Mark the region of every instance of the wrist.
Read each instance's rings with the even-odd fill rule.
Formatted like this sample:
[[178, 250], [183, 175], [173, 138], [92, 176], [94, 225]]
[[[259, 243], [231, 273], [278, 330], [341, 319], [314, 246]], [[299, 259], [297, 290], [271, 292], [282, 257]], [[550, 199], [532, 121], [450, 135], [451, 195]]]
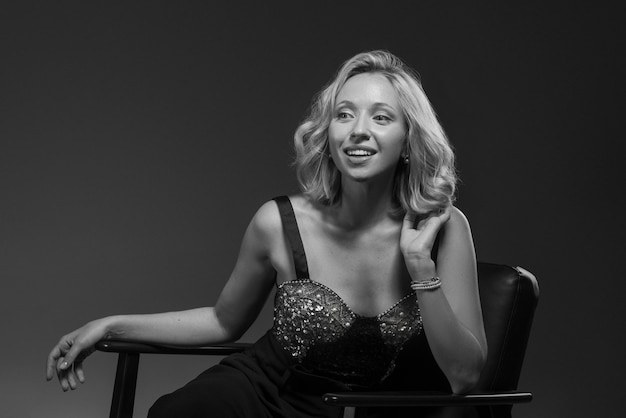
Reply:
[[104, 329], [104, 339], [108, 340], [121, 338], [125, 334], [124, 329], [124, 315], [115, 315], [103, 318], [102, 318]]
[[433, 262], [431, 266], [426, 266], [422, 265], [413, 267], [413, 268], [409, 267], [408, 271], [412, 281], [421, 281], [428, 280], [436, 276], [437, 276], [437, 272]]
[[411, 283], [411, 289], [416, 292], [425, 291], [430, 291], [435, 290], [441, 287], [441, 281], [439, 277], [435, 276], [427, 280], [413, 281]]

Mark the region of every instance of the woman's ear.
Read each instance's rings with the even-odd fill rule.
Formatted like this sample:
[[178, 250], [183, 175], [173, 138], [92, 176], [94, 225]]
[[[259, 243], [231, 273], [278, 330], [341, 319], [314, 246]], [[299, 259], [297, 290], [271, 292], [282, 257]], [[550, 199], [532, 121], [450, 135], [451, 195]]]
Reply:
[[403, 162], [403, 163], [408, 164], [410, 159], [410, 151], [409, 147], [408, 136], [404, 143], [403, 149], [401, 153], [401, 158]]

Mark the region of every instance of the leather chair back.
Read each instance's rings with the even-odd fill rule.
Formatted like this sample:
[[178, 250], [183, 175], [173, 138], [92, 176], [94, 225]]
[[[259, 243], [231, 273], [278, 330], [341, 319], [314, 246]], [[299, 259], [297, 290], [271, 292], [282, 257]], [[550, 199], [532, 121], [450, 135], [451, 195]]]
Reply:
[[[484, 323], [488, 345], [488, 356], [487, 361], [475, 390], [484, 392], [516, 390], [525, 353], [535, 309], [537, 305], [539, 290], [536, 278], [529, 272], [519, 267], [515, 268], [506, 265], [478, 262], [478, 279]], [[418, 390], [451, 392], [450, 387], [445, 376], [437, 365], [428, 345], [425, 335], [423, 333], [407, 344], [398, 357], [396, 369], [388, 380], [387, 387], [391, 390]]]
[[487, 361], [476, 389], [485, 391], [504, 390], [516, 390], [521, 370], [536, 306], [538, 302], [539, 288], [535, 276], [520, 267], [514, 268], [508, 266], [488, 263], [479, 263], [478, 272], [481, 301], [489, 352]]

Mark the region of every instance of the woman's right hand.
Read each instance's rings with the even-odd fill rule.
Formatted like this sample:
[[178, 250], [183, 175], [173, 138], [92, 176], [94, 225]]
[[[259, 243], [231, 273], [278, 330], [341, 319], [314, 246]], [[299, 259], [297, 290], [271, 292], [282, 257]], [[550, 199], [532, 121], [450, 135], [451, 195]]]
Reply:
[[55, 371], [63, 391], [72, 390], [77, 388], [78, 382], [84, 383], [84, 377], [83, 362], [89, 355], [95, 351], [95, 344], [106, 337], [109, 331], [108, 326], [109, 322], [107, 318], [103, 318], [88, 323], [72, 332], [63, 336], [53, 348], [47, 358], [46, 378], [49, 381], [54, 377]]

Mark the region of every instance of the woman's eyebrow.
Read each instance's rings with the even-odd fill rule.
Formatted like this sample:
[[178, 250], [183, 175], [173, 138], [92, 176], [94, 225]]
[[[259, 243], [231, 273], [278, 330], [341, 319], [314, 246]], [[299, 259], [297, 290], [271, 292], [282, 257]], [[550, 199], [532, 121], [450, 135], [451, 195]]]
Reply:
[[395, 112], [396, 111], [395, 107], [387, 103], [383, 102], [374, 102], [371, 107], [374, 108], [386, 108], [391, 110]]
[[354, 106], [354, 103], [348, 100], [343, 100], [341, 101], [336, 103], [335, 107], [344, 106]]
[[[385, 102], [374, 102], [368, 107], [376, 109], [381, 108], [387, 108], [393, 111], [398, 111], [393, 106]], [[336, 103], [335, 107], [346, 106], [356, 106], [355, 103], [349, 100], [343, 100], [341, 101]]]

